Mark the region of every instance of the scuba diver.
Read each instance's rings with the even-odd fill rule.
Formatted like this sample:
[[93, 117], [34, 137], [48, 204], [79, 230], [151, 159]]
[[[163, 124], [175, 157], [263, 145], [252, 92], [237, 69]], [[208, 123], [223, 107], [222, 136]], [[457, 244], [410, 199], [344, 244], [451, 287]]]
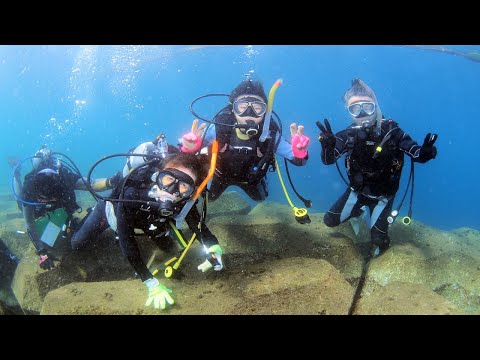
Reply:
[[[234, 88], [229, 97], [229, 104], [218, 112], [205, 131], [205, 122], [197, 128], [198, 118], [193, 121], [192, 131], [182, 136], [182, 152], [195, 153], [205, 146], [210, 146], [215, 138], [219, 144], [219, 150], [216, 170], [208, 191], [208, 201], [214, 201], [231, 185], [236, 185], [243, 189], [252, 200], [259, 201], [264, 201], [268, 195], [266, 176], [270, 166], [274, 167], [274, 155], [277, 154], [285, 158], [294, 165], [301, 166], [305, 165], [308, 159], [307, 149], [310, 139], [303, 134], [303, 126], [296, 127], [295, 123], [290, 124], [291, 138], [291, 144], [281, 136], [281, 128], [274, 121], [270, 121], [271, 109], [271, 103], [267, 112], [267, 98], [262, 83], [248, 78]], [[215, 96], [220, 94], [206, 95]]]
[[[154, 308], [166, 309], [166, 303], [171, 305], [175, 302], [171, 296], [172, 291], [158, 281], [143, 261], [135, 237], [134, 229], [141, 229], [148, 238], [161, 248], [170, 237], [170, 221], [181, 212], [198, 188], [203, 179], [207, 177], [208, 167], [205, 156], [183, 153], [173, 146], [167, 146], [164, 136], [160, 135], [156, 140], [139, 145], [134, 151], [127, 154], [115, 154], [110, 157], [128, 155], [126, 175], [113, 191], [109, 198], [99, 198], [97, 205], [76, 234], [72, 242], [79, 246], [84, 246], [87, 238], [94, 238], [110, 227], [116, 232], [122, 252], [148, 289], [148, 296], [145, 306], [153, 304]], [[185, 217], [187, 225], [201, 243], [206, 253], [206, 260], [197, 267], [204, 273], [210, 269], [217, 271], [223, 270], [222, 256], [223, 252], [218, 241], [205, 224], [196, 206], [194, 204], [188, 211]], [[136, 156], [140, 160], [133, 160]]]
[[[52, 152], [44, 145], [35, 155], [19, 163], [14, 171], [12, 190], [17, 200], [23, 204], [22, 210], [28, 234], [39, 256], [39, 266], [46, 271], [55, 267], [54, 260], [58, 260], [50, 252], [60, 233], [70, 235], [76, 226], [73, 215], [80, 207], [76, 201], [75, 190], [87, 190], [86, 182], [74, 164], [75, 172], [67, 163], [54, 155], [59, 154], [66, 157], [66, 155]], [[112, 177], [99, 179], [92, 181], [91, 186], [100, 191], [111, 189], [121, 180], [121, 173]], [[32, 170], [24, 176], [23, 186], [18, 182], [19, 166], [28, 159], [32, 159]]]
[[[72, 238], [71, 242], [73, 250], [78, 250], [86, 247], [92, 241], [109, 227], [106, 216], [106, 202], [97, 196], [97, 203], [94, 208], [90, 210], [83, 221], [82, 226], [75, 233]], [[143, 154], [148, 157], [138, 156], [128, 156], [127, 161], [122, 171], [122, 178], [125, 178], [131, 172], [142, 165], [154, 156], [161, 158], [165, 158], [170, 150], [163, 134], [158, 136], [152, 141], [145, 142], [129, 150], [129, 153], [136, 154]], [[175, 147], [170, 149], [175, 151]]]
[[371, 216], [370, 222], [371, 238], [369, 257], [378, 256], [391, 246], [388, 234], [388, 228], [398, 214], [397, 210], [392, 211], [393, 202], [399, 187], [401, 174], [404, 163], [404, 153], [411, 158], [411, 179], [413, 175], [413, 162], [425, 163], [437, 156], [437, 150], [434, 144], [439, 135], [428, 133], [425, 138], [424, 143], [420, 146], [392, 120], [387, 120], [383, 118], [381, 110], [374, 92], [361, 79], [354, 79], [350, 89], [345, 92], [343, 100], [354, 123], [344, 130], [334, 135], [326, 118], [324, 127], [318, 120], [317, 124], [321, 132], [318, 138], [322, 146], [321, 159], [325, 165], [335, 164], [341, 156], [345, 155], [345, 166], [349, 181], [347, 189], [324, 216], [324, 223], [331, 228], [350, 219], [361, 216], [368, 206]]

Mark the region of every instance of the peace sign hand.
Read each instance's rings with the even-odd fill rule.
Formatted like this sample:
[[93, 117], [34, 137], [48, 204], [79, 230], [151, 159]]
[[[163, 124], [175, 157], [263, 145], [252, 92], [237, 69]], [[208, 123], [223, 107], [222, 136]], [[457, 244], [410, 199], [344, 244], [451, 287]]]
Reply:
[[422, 146], [420, 150], [420, 157], [421, 157], [426, 160], [434, 159], [435, 158], [437, 154], [437, 150], [435, 146], [433, 145], [436, 141], [439, 135], [435, 134], [428, 133], [425, 138]]
[[192, 124], [192, 129], [188, 134], [183, 135], [182, 140], [182, 145], [181, 150], [184, 152], [194, 153], [200, 148], [202, 141], [201, 136], [206, 125], [207, 124], [203, 123], [197, 128], [199, 119], [195, 119]]
[[334, 147], [336, 143], [336, 138], [332, 131], [331, 127], [328, 120], [324, 119], [325, 124], [325, 128], [320, 121], [317, 121], [316, 124], [319, 128], [321, 132], [318, 138], [322, 145], [324, 145], [327, 147]]
[[305, 128], [301, 125], [298, 126], [298, 131], [295, 122], [290, 125], [291, 136], [291, 140], [292, 150], [295, 157], [302, 159], [307, 156], [307, 150], [310, 140], [311, 139], [303, 134], [303, 129]]

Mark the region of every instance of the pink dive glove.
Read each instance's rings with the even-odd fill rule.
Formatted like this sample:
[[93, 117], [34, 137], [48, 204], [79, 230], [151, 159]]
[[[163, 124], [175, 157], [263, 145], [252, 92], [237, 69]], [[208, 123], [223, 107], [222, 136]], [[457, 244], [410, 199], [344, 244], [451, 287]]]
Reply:
[[290, 126], [291, 132], [291, 141], [292, 151], [295, 157], [302, 159], [307, 156], [307, 148], [311, 139], [303, 134], [303, 126], [300, 125], [297, 132], [296, 128], [296, 124], [292, 123]]
[[182, 136], [182, 145], [181, 150], [182, 152], [193, 153], [197, 151], [200, 147], [202, 142], [201, 137], [203, 131], [206, 125], [205, 123], [201, 124], [198, 128], [198, 119], [195, 119], [192, 124], [192, 127], [190, 132]]
[[182, 152], [193, 153], [197, 151], [200, 148], [201, 144], [201, 138], [197, 136], [194, 132], [193, 133], [192, 131], [182, 136], [182, 142], [183, 144], [181, 148]]

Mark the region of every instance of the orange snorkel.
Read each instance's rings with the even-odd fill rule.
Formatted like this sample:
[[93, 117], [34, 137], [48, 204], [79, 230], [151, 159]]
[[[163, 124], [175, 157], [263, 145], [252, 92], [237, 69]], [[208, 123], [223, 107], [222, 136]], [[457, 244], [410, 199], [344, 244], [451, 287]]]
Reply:
[[207, 184], [211, 179], [215, 173], [217, 156], [218, 154], [218, 141], [214, 140], [212, 144], [212, 154], [209, 171], [206, 178], [202, 182], [191, 198], [187, 202], [182, 209], [180, 213], [176, 216], [174, 218], [177, 228], [181, 229], [182, 227], [183, 220], [205, 188]]
[[217, 156], [218, 152], [218, 141], [214, 139], [212, 146], [212, 157], [211, 159], [209, 171], [206, 178], [204, 179], [196, 191], [193, 197], [192, 198], [194, 202], [198, 197], [199, 197], [206, 186], [215, 173]]

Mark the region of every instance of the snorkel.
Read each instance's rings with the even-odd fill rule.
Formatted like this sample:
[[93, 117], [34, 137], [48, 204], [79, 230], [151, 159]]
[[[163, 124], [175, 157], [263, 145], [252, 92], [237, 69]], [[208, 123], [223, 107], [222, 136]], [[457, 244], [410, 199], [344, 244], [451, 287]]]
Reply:
[[283, 83], [283, 79], [277, 79], [271, 88], [269, 92], [267, 108], [267, 111], [265, 115], [263, 128], [262, 133], [259, 139], [260, 142], [264, 142], [268, 136], [269, 132], [270, 120], [273, 109], [274, 96], [279, 86]]
[[206, 178], [202, 182], [197, 189], [194, 194], [186, 203], [178, 215], [174, 217], [176, 224], [177, 229], [181, 229], [183, 224], [183, 220], [190, 210], [195, 203], [198, 198], [201, 194], [206, 186], [213, 176], [215, 172], [218, 152], [218, 141], [214, 140], [212, 147], [212, 156], [209, 171]]
[[382, 113], [382, 112], [378, 103], [375, 98], [376, 104], [376, 125], [375, 132], [376, 136], [380, 136], [381, 134]]

